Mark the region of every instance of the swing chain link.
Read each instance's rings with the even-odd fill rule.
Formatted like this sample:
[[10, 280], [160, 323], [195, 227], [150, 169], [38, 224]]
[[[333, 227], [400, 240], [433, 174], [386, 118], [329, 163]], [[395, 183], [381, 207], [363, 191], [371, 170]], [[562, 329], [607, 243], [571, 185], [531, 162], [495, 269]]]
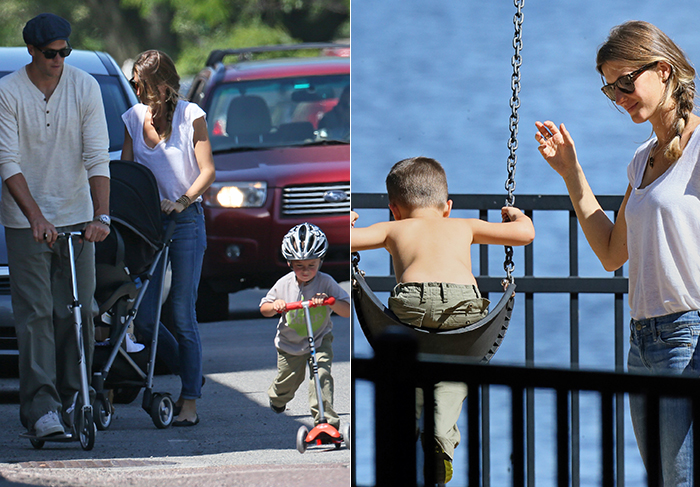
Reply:
[[[513, 47], [515, 51], [511, 61], [513, 68], [513, 72], [511, 80], [512, 96], [510, 100], [511, 113], [510, 118], [510, 138], [508, 142], [509, 154], [507, 165], [508, 175], [505, 185], [507, 192], [506, 206], [510, 207], [515, 205], [515, 201], [514, 191], [516, 186], [515, 177], [517, 158], [516, 152], [518, 147], [518, 139], [517, 141], [519, 119], [518, 110], [520, 106], [520, 100], [519, 96], [521, 79], [520, 74], [520, 67], [522, 63], [522, 58], [520, 53], [522, 48], [522, 30], [523, 16], [522, 9], [524, 5], [524, 0], [514, 0], [514, 4], [517, 10], [513, 19], [514, 29]], [[507, 281], [513, 284], [514, 280], [512, 274], [515, 266], [513, 260], [513, 250], [511, 246], [505, 246], [505, 254], [504, 269], [507, 274]]]

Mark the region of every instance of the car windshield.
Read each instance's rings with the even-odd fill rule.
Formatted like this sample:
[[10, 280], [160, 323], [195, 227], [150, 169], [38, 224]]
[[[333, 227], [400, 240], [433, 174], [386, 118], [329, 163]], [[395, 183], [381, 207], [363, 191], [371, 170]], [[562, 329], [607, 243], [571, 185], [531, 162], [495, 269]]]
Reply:
[[238, 150], [284, 146], [296, 146], [331, 142], [349, 143], [350, 134], [349, 113], [350, 88], [348, 75], [329, 75], [235, 82], [221, 84], [212, 95], [207, 117], [213, 151]]

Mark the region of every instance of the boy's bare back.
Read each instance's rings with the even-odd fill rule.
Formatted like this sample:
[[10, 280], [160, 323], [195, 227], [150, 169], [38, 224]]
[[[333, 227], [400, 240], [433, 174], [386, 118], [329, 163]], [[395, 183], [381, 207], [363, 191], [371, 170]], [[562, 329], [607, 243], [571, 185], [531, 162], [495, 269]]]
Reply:
[[353, 228], [351, 235], [351, 251], [366, 250], [376, 248], [386, 248], [392, 256], [395, 274], [398, 282], [441, 282], [470, 285], [476, 283], [472, 271], [470, 245], [475, 244], [525, 245], [534, 239], [534, 229], [530, 220], [519, 210], [512, 208], [502, 210], [514, 221], [503, 223], [493, 223], [475, 219], [449, 218], [450, 208], [443, 212], [434, 208], [400, 209], [394, 212], [397, 221], [383, 222], [364, 228]]

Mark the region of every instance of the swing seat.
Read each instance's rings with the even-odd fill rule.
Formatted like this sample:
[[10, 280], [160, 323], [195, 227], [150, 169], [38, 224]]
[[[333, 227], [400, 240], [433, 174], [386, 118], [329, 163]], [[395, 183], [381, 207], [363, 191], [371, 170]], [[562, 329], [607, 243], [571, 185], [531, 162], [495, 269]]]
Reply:
[[492, 308], [487, 316], [475, 323], [458, 328], [447, 330], [426, 329], [414, 327], [401, 322], [397, 318], [375, 295], [365, 280], [362, 272], [353, 264], [352, 279], [352, 295], [355, 312], [365, 336], [372, 347], [379, 336], [392, 326], [403, 326], [417, 341], [419, 353], [423, 353], [472, 357], [479, 362], [489, 362], [500, 346], [510, 323], [515, 297], [514, 292], [516, 287], [515, 283], [509, 283], [496, 306]]

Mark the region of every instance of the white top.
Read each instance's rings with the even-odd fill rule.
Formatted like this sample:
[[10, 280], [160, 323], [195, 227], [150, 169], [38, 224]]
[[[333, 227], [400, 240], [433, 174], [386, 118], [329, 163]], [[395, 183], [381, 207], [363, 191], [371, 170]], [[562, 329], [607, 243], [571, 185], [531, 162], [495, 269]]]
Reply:
[[[261, 300], [260, 305], [267, 302], [273, 302], [277, 299], [282, 299], [287, 302], [293, 302], [307, 300], [319, 293], [323, 293], [340, 301], [350, 302], [349, 294], [329, 275], [319, 271], [312, 281], [300, 286], [293, 271], [278, 280], [275, 284]], [[274, 343], [277, 348], [292, 355], [301, 355], [310, 352], [304, 308], [290, 311], [280, 315]], [[309, 308], [316, 347], [320, 346], [325, 335], [332, 330], [332, 323], [330, 318], [332, 311], [329, 306]]]
[[629, 261], [629, 297], [632, 319], [642, 319], [656, 317], [674, 313], [700, 309], [700, 166], [698, 162], [700, 155], [700, 130], [695, 130], [680, 159], [655, 181], [643, 189], [639, 189], [650, 152], [656, 139], [652, 139], [640, 147], [628, 167], [628, 177], [632, 190], [625, 212]]
[[94, 176], [109, 176], [109, 137], [99, 83], [88, 73], [66, 64], [55, 90], [47, 102], [42, 92], [31, 82], [24, 67], [0, 79], [0, 177], [3, 181], [0, 220], [5, 226], [13, 228], [29, 228], [30, 224], [8, 191], [5, 180], [21, 172], [27, 181], [31, 194], [47, 220], [56, 226], [66, 226], [91, 221], [94, 215], [88, 179]]
[[[133, 141], [133, 151], [135, 161], [148, 167], [156, 178], [161, 199], [175, 201], [189, 189], [200, 173], [194, 151], [194, 132], [193, 121], [205, 116], [205, 112], [196, 104], [179, 100], [173, 115], [172, 132], [168, 139], [159, 141], [155, 148], [149, 148], [144, 139], [144, 125], [148, 106], [143, 104], [137, 104], [123, 114], [122, 118]], [[201, 201], [201, 197], [196, 200]]]

